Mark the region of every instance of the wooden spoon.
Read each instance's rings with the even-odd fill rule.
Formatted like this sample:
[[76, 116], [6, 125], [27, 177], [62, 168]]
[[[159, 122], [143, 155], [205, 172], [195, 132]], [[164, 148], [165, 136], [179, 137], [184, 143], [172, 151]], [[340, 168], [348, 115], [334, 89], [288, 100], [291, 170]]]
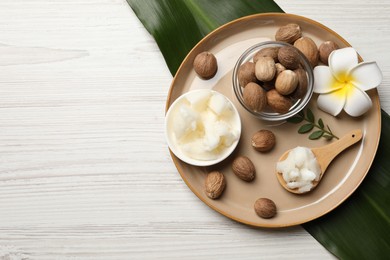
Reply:
[[[312, 148], [311, 150], [314, 154], [320, 167], [321, 171], [318, 181], [312, 181], [313, 186], [311, 190], [315, 188], [321, 180], [326, 170], [334, 158], [347, 148], [361, 140], [363, 135], [361, 129], [357, 129], [350, 132], [337, 141], [327, 145], [323, 146], [324, 147]], [[303, 192], [299, 192], [298, 188], [293, 189], [289, 188], [283, 178], [282, 174], [276, 172], [277, 178], [280, 183], [283, 187], [290, 192], [297, 194], [303, 194], [309, 191]], [[282, 161], [286, 159], [288, 154], [291, 150], [287, 150], [280, 158], [279, 161]]]

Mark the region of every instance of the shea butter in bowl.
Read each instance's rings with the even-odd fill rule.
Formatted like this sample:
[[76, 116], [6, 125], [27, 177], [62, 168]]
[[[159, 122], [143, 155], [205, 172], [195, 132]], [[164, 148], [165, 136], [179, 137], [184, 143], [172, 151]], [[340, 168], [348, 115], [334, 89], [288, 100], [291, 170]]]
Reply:
[[268, 121], [281, 121], [293, 116], [303, 109], [309, 102], [313, 92], [313, 87], [314, 81], [313, 70], [308, 60], [305, 55], [292, 45], [283, 42], [271, 41], [267, 41], [255, 45], [246, 50], [239, 58], [233, 70], [233, 88], [237, 98], [241, 105], [249, 112], [258, 118]]
[[219, 92], [207, 89], [200, 89], [187, 92], [176, 99], [169, 108], [166, 114], [165, 123], [165, 132], [168, 145], [171, 151], [181, 160], [189, 164], [197, 166], [208, 166], [216, 164], [227, 158], [234, 150], [238, 144], [241, 133], [241, 122], [239, 114], [232, 102], [225, 96]]

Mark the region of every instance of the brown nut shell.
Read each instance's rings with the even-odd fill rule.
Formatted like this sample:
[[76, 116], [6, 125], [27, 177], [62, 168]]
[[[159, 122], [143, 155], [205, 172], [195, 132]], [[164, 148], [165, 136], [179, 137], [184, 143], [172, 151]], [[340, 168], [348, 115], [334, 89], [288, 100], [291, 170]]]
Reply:
[[243, 91], [243, 98], [244, 102], [248, 108], [254, 111], [263, 111], [267, 104], [266, 91], [259, 85], [255, 83], [251, 82], [245, 86], [245, 87]]
[[205, 192], [208, 197], [212, 199], [216, 199], [220, 197], [224, 190], [226, 186], [226, 180], [224, 176], [221, 172], [217, 171], [213, 171], [209, 173], [208, 173], [205, 180]]
[[279, 74], [276, 80], [275, 84], [275, 88], [280, 94], [284, 95], [288, 95], [294, 92], [298, 84], [298, 77], [295, 72], [294, 72], [290, 70], [285, 70]]
[[199, 53], [195, 58], [193, 64], [194, 69], [197, 74], [201, 77], [205, 79], [209, 79], [213, 77], [216, 73], [218, 69], [217, 61], [215, 57], [212, 53], [205, 51], [206, 52]]
[[276, 71], [276, 76], [277, 76], [283, 71], [287, 69], [281, 64], [280, 63], [276, 63], [275, 65]]
[[273, 59], [275, 63], [278, 62], [278, 52], [280, 47], [267, 47], [258, 51], [253, 57], [253, 62], [255, 62], [256, 63], [260, 57], [269, 57], [273, 58]]
[[253, 134], [251, 140], [251, 144], [253, 148], [257, 151], [262, 152], [267, 152], [269, 151], [275, 146], [276, 142], [276, 138], [273, 132], [266, 130], [262, 129]]
[[330, 53], [334, 51], [335, 50], [339, 49], [339, 47], [335, 42], [331, 41], [325, 41], [327, 42], [323, 42], [319, 47], [319, 57], [320, 61], [326, 65], [328, 65], [328, 60]]
[[255, 167], [251, 160], [248, 157], [244, 156], [240, 156], [236, 158], [235, 158], [232, 164], [232, 170], [235, 175], [241, 179], [245, 181], [250, 182], [254, 180], [256, 173]]
[[291, 100], [287, 97], [280, 94], [274, 89], [273, 89], [267, 92], [267, 100], [269, 107], [275, 111], [275, 112], [283, 114], [288, 112], [290, 108], [291, 108], [293, 104]]
[[259, 57], [255, 65], [255, 74], [257, 79], [264, 82], [271, 81], [274, 77], [276, 73], [276, 70], [275, 63], [272, 57]]
[[255, 202], [254, 207], [254, 209], [256, 213], [259, 217], [267, 219], [270, 218], [274, 217], [277, 213], [277, 209], [275, 203], [271, 200], [267, 198], [260, 198]]
[[251, 62], [246, 62], [239, 67], [237, 75], [239, 83], [241, 87], [245, 87], [248, 83], [253, 82], [257, 82], [257, 79], [255, 73], [255, 63]]
[[288, 24], [279, 28], [276, 33], [275, 36], [276, 41], [280, 41], [290, 43], [290, 44], [294, 43], [297, 39], [301, 37], [301, 35], [302, 35], [300, 26], [298, 24], [290, 23], [292, 24]]
[[300, 64], [300, 57], [298, 51], [292, 46], [284, 46], [279, 49], [278, 56], [279, 63], [281, 63], [286, 69], [290, 69], [293, 70], [299, 68]]
[[319, 58], [319, 54], [317, 46], [313, 40], [311, 38], [307, 37], [302, 37], [300, 38], [294, 42], [294, 46], [302, 52], [306, 57], [309, 61], [311, 65], [313, 68], [318, 65]]
[[293, 93], [292, 92], [291, 96], [293, 99], [298, 99], [303, 98], [306, 94], [308, 90], [308, 80], [306, 72], [304, 69], [303, 69], [300, 68], [293, 71], [296, 73], [298, 79], [298, 83], [297, 87]]

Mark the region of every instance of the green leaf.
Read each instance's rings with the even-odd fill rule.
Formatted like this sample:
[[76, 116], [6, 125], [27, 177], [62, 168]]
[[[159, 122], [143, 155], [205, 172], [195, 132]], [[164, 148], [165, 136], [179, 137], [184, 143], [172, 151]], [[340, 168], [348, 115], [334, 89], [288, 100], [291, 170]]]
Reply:
[[354, 193], [351, 197], [340, 206], [330, 213], [318, 219], [303, 225], [303, 227], [331, 252], [341, 259], [388, 259], [390, 254], [390, 162], [389, 158], [390, 152], [390, 116], [382, 110], [382, 125], [380, 142], [375, 159], [372, 166], [360, 187]]
[[322, 119], [320, 118], [318, 121], [318, 123], [321, 129], [324, 129], [324, 124]]
[[308, 107], [306, 113], [307, 114], [307, 118], [309, 122], [313, 123], [315, 122], [315, 118], [313, 113], [312, 112]]
[[295, 123], [301, 123], [304, 119], [304, 118], [299, 116], [295, 116], [290, 118], [288, 118], [287, 121], [288, 122], [297, 124]]
[[[375, 160], [370, 170], [362, 184], [350, 198], [335, 210], [316, 220], [302, 226], [330, 251], [339, 258], [346, 259], [387, 259], [390, 254], [390, 237], [389, 233], [390, 227], [390, 162], [389, 158], [390, 152], [390, 117], [382, 110], [382, 129], [381, 140]], [[154, 37], [161, 51], [172, 74], [175, 74], [178, 67], [191, 48], [204, 36], [213, 29], [229, 21], [246, 15], [264, 12], [283, 12], [272, 0], [242, 0], [238, 1], [224, 0], [209, 1], [205, 0], [126, 0], [146, 28]], [[298, 115], [305, 116], [303, 112]], [[323, 135], [326, 139], [329, 135]], [[314, 114], [312, 122], [314, 123]]]
[[321, 137], [323, 137], [328, 140], [334, 139], [332, 138], [334, 137], [328, 134], [325, 134]]
[[314, 132], [310, 134], [309, 139], [312, 140], [316, 140], [322, 137], [320, 136], [323, 136], [324, 132], [321, 130], [317, 130], [319, 131], [314, 131]]
[[314, 126], [313, 124], [306, 124], [302, 125], [298, 130], [298, 134], [299, 133], [301, 134], [306, 133], [312, 130]]
[[274, 1], [268, 0], [244, 0], [236, 1], [216, 0], [212, 1], [208, 0], [126, 0], [145, 27], [154, 37], [162, 53], [172, 75], [174, 75], [183, 60], [188, 53], [195, 45], [199, 41], [210, 32], [220, 26], [228, 22], [241, 17], [252, 14], [270, 12], [284, 12]]

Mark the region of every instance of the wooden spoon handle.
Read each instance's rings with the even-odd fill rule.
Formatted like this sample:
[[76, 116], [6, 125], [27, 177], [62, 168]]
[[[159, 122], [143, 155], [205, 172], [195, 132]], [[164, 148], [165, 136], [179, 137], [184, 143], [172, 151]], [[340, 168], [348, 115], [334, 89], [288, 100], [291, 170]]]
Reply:
[[357, 130], [353, 130], [347, 134], [337, 141], [325, 146], [317, 148], [312, 148], [313, 153], [314, 153], [321, 168], [322, 174], [323, 174], [333, 159], [339, 154], [347, 148], [361, 140], [363, 135], [361, 130], [359, 129], [355, 129]]

